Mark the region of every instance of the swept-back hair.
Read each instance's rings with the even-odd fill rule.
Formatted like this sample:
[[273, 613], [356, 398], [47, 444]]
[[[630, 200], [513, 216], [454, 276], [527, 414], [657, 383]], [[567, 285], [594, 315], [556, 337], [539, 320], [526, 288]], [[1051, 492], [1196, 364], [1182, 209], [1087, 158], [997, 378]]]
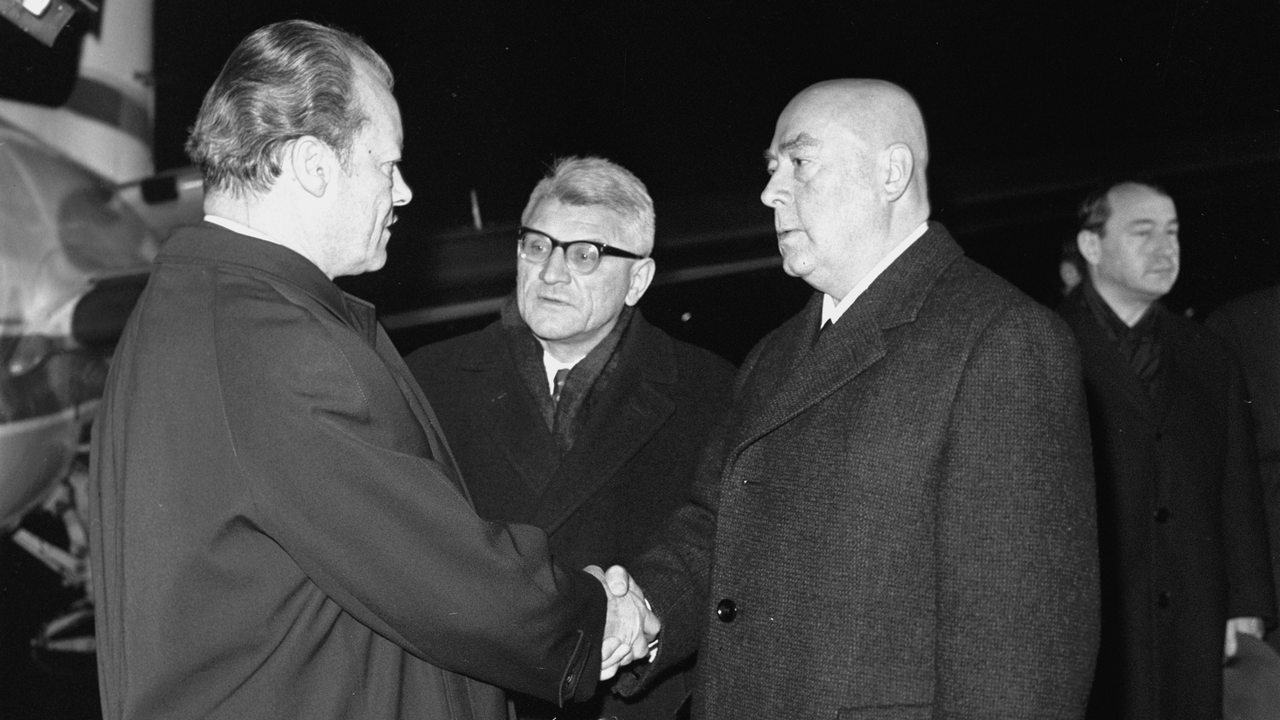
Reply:
[[288, 142], [306, 136], [315, 136], [335, 151], [345, 167], [349, 161], [354, 139], [368, 119], [356, 92], [357, 62], [389, 90], [393, 84], [392, 72], [384, 60], [360, 38], [341, 30], [300, 19], [270, 24], [248, 35], [234, 50], [206, 95], [186, 145], [187, 153], [203, 174], [207, 190], [225, 191], [235, 195], [266, 192], [281, 172], [281, 153]]
[[1113, 211], [1108, 194], [1115, 188], [1126, 185], [1132, 185], [1149, 188], [1164, 197], [1172, 197], [1161, 185], [1147, 179], [1131, 178], [1106, 182], [1097, 186], [1086, 196], [1077, 209], [1078, 229], [1090, 231], [1102, 236], [1105, 226]]
[[522, 223], [527, 224], [538, 205], [545, 200], [553, 198], [567, 205], [580, 206], [602, 206], [617, 214], [620, 218], [619, 227], [639, 254], [648, 255], [652, 250], [655, 233], [655, 214], [652, 200], [644, 184], [630, 171], [607, 159], [593, 156], [583, 157], [570, 156], [557, 159], [550, 168], [546, 176], [536, 185], [522, 214]]

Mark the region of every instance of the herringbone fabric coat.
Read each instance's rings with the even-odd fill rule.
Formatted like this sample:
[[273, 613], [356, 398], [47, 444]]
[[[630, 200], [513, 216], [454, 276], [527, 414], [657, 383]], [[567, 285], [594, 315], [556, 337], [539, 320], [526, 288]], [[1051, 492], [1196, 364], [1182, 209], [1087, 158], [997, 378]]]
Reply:
[[729, 421], [713, 435], [695, 486], [695, 501], [677, 513], [664, 543], [633, 568], [665, 626], [654, 672], [698, 646], [700, 679], [693, 699], [697, 718], [1077, 718], [1084, 711], [1097, 641], [1097, 554], [1089, 443], [1077, 353], [1062, 322], [985, 269], [966, 259], [942, 226], [934, 224], [815, 342], [822, 297], [760, 342], [741, 368]]

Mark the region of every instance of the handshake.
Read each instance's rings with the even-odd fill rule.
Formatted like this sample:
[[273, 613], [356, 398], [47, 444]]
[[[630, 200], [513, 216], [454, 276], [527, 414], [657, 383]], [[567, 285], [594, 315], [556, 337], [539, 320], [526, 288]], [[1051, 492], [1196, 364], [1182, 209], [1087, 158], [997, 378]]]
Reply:
[[606, 573], [594, 564], [584, 569], [602, 582], [608, 598], [608, 604], [602, 651], [601, 681], [614, 677], [619, 668], [634, 661], [647, 658], [656, 646], [656, 637], [661, 628], [660, 621], [650, 608], [641, 590], [623, 567], [614, 565]]

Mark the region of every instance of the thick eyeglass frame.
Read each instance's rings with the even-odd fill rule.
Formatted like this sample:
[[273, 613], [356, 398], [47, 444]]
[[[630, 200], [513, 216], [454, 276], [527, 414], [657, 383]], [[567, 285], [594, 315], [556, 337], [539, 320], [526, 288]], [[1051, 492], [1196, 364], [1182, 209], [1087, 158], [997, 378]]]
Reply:
[[[566, 265], [579, 274], [589, 274], [599, 267], [601, 259], [606, 255], [634, 260], [643, 259], [645, 256], [611, 246], [603, 242], [588, 240], [561, 241], [540, 230], [521, 226], [517, 235], [518, 251], [521, 258], [533, 263], [542, 264], [549, 261], [556, 248], [564, 248]], [[570, 249], [575, 245], [588, 245], [594, 247], [598, 252], [593, 265], [589, 268], [575, 268], [570, 260]], [[528, 257], [524, 248], [525, 240], [528, 235], [535, 235], [546, 239], [551, 245], [551, 249], [543, 260], [535, 260]]]

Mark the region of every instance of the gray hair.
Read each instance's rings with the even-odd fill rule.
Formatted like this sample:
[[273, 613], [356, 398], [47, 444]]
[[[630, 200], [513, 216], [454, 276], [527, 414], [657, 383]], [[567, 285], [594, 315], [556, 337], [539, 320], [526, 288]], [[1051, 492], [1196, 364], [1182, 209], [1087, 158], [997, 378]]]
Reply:
[[539, 204], [548, 199], [555, 199], [567, 205], [604, 207], [620, 216], [619, 227], [623, 235], [633, 243], [633, 248], [642, 255], [647, 255], [652, 251], [656, 227], [653, 202], [644, 185], [634, 174], [612, 161], [599, 157], [572, 157], [558, 158], [552, 165], [547, 174], [535, 187], [522, 214], [522, 223], [527, 224]]

